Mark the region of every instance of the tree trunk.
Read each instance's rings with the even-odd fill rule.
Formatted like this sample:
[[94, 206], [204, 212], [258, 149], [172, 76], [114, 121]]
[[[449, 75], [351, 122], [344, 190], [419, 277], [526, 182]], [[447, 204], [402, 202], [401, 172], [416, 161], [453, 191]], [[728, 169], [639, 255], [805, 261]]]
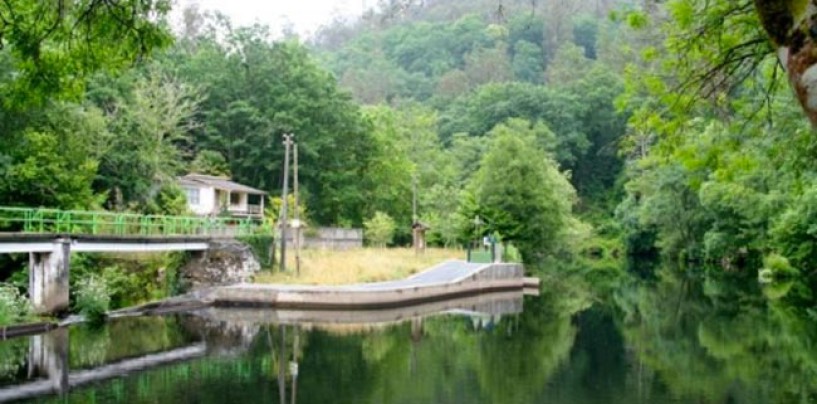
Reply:
[[753, 0], [764, 28], [776, 46], [780, 62], [786, 70], [791, 84], [800, 103], [810, 120], [813, 126], [817, 126], [817, 0]]

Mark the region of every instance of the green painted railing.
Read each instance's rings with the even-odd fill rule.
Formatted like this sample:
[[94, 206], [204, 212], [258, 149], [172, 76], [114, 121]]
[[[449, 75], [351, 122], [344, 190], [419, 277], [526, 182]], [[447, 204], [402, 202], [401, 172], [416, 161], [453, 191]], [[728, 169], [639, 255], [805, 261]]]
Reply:
[[40, 208], [0, 207], [0, 232], [47, 233], [80, 235], [139, 236], [193, 236], [238, 237], [272, 235], [273, 227], [258, 219], [244, 218], [146, 215], [127, 213], [46, 209]]

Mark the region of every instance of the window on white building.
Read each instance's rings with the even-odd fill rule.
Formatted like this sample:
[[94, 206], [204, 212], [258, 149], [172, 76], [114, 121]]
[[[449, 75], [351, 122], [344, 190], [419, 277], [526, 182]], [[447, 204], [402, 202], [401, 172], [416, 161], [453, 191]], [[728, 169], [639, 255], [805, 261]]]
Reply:
[[185, 188], [188, 203], [191, 205], [199, 205], [200, 201], [200, 190], [197, 188]]

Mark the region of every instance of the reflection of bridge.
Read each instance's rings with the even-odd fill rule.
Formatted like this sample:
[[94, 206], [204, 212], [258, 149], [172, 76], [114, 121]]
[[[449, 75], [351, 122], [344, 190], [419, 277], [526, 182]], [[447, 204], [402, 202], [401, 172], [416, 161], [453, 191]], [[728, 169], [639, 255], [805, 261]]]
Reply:
[[181, 361], [202, 357], [206, 354], [206, 346], [202, 343], [190, 345], [186, 347], [146, 355], [109, 364], [86, 370], [70, 371], [68, 361], [68, 348], [69, 344], [68, 329], [63, 328], [44, 334], [30, 337], [28, 360], [28, 377], [41, 379], [23, 384], [0, 388], [0, 402], [27, 399], [50, 394], [63, 394], [72, 388], [121, 376], [133, 372], [145, 370]]
[[50, 313], [68, 309], [68, 277], [71, 252], [147, 252], [170, 251], [201, 251], [209, 248], [209, 240], [217, 238], [230, 238], [272, 235], [272, 227], [259, 221], [248, 218], [243, 219], [156, 215], [145, 215], [122, 213], [0, 207], [0, 253], [29, 253], [29, 292], [34, 310], [39, 313]]

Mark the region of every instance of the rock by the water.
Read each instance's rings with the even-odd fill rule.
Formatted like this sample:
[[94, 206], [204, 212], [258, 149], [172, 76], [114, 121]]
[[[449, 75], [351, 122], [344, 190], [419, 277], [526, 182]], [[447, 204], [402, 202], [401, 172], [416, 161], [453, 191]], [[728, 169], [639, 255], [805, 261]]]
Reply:
[[252, 278], [261, 268], [259, 261], [252, 251], [251, 247], [238, 241], [226, 240], [222, 241], [212, 241], [209, 250], [196, 254], [180, 271], [180, 281], [187, 291], [193, 291], [214, 286], [227, 285], [239, 283], [250, 282]]

